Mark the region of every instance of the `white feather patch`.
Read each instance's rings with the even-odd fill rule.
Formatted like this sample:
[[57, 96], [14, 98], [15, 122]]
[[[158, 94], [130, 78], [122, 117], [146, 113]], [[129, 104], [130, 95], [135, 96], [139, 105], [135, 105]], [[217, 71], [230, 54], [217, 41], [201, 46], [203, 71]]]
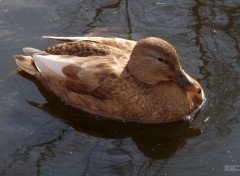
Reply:
[[62, 72], [62, 68], [63, 68], [68, 65], [71, 64], [68, 59], [62, 59], [61, 56], [55, 55], [40, 55], [36, 54], [32, 56], [34, 57], [33, 58], [37, 68], [41, 74], [48, 74], [52, 75], [65, 77], [64, 73]]

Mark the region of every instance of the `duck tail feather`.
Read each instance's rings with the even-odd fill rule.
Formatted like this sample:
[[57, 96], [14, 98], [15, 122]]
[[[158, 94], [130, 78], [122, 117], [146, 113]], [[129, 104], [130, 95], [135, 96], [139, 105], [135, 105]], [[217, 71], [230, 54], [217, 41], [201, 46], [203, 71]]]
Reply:
[[32, 75], [34, 75], [38, 72], [37, 68], [36, 68], [32, 57], [31, 56], [15, 55], [14, 56], [15, 60], [18, 66], [23, 70], [28, 73]]

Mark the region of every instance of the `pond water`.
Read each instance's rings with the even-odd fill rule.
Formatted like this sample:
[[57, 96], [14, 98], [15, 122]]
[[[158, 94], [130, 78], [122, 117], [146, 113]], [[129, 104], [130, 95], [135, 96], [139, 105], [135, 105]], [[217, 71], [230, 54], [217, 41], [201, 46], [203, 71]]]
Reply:
[[[66, 1], [56, 0], [0, 0], [0, 105], [0, 175], [16, 176], [49, 175], [65, 176], [94, 175], [189, 175], [239, 175], [240, 171], [232, 171], [240, 168], [240, 77], [240, 1], [232, 0], [219, 1], [213, 0], [206, 1], [196, 0], [171, 1], [157, 0], [148, 1], [144, 0], [104, 0], [100, 1], [92, 0], [70, 0]], [[99, 36], [118, 37], [137, 40], [144, 37], [151, 36], [161, 37], [174, 44], [180, 56], [183, 68], [200, 82], [205, 92], [207, 100], [203, 107], [196, 115], [192, 125], [185, 122], [163, 125], [151, 125], [131, 124], [113, 121], [75, 110], [66, 106], [53, 95], [44, 89], [39, 82], [23, 73], [19, 74], [14, 71], [17, 67], [12, 55], [17, 54], [23, 54], [22, 48], [28, 46], [42, 49], [53, 43], [49, 41], [41, 40], [41, 35], [70, 36], [82, 36], [95, 31], [101, 31]]]

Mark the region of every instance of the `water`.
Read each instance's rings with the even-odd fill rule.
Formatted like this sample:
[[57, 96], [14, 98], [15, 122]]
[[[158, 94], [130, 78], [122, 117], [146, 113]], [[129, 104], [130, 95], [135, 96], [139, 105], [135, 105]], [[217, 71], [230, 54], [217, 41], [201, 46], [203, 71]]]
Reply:
[[[165, 1], [121, 0], [117, 1], [109, 0], [96, 1], [72, 0], [67, 1], [55, 0], [34, 0], [30, 2], [26, 0], [0, 0], [0, 51], [1, 55], [0, 78], [0, 175], [59, 175], [72, 175], [177, 175], [240, 175], [239, 171], [224, 171], [224, 166], [231, 165], [240, 166], [240, 125], [239, 121], [240, 107], [240, 44], [240, 2], [232, 0], [220, 1], [193, 1], [187, 0], [181, 1]], [[17, 74], [13, 72], [17, 67], [11, 55], [22, 53], [21, 48], [28, 46], [42, 49], [53, 43], [39, 39], [43, 35], [70, 36], [81, 36], [101, 29], [105, 29], [99, 36], [114, 36], [132, 39], [138, 39], [149, 36], [161, 37], [174, 44], [179, 54], [184, 69], [201, 83], [205, 91], [207, 101], [200, 111], [195, 115], [195, 121], [191, 124], [184, 122], [167, 125], [153, 125], [127, 124], [123, 122], [117, 122], [80, 112], [66, 106], [53, 95], [45, 90], [35, 79], [24, 74]]]

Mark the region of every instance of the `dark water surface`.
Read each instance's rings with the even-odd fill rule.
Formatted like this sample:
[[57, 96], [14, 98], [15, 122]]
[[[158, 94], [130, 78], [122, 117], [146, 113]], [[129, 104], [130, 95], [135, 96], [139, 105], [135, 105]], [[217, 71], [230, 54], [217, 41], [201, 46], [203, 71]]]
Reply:
[[[109, 0], [96, 1], [92, 0], [70, 0], [66, 1], [58, 0], [0, 0], [0, 105], [0, 175], [16, 176], [49, 175], [65, 176], [94, 175], [175, 175], [193, 175], [197, 176], [208, 175], [239, 175], [240, 171], [224, 171], [224, 167], [230, 165], [240, 167], [240, 77], [240, 1], [234, 0], [216, 1], [212, 0], [208, 1], [194, 0], [171, 1], [121, 0], [117, 1]], [[183, 68], [201, 83], [205, 91], [207, 101], [200, 111], [196, 114], [195, 120], [190, 126], [185, 122], [166, 125], [150, 125], [130, 124], [108, 120], [75, 110], [66, 106], [54, 96], [48, 92], [34, 79], [24, 74], [17, 74], [12, 71], [17, 67], [11, 55], [22, 53], [22, 48], [28, 46], [42, 49], [53, 43], [39, 39], [43, 35], [70, 36], [81, 36], [96, 31], [102, 28], [108, 28], [100, 36], [122, 37], [129, 39], [138, 39], [149, 36], [161, 37], [174, 44], [180, 55]]]

